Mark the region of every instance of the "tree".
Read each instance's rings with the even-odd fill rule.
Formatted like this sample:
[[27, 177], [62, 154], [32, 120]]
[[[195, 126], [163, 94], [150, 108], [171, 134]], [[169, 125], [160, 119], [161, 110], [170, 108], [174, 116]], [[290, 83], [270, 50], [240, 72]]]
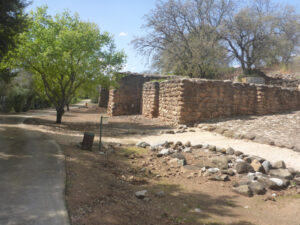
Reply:
[[[24, 8], [29, 4], [23, 0], [0, 0], [0, 64], [6, 55], [8, 51], [13, 49], [16, 45], [18, 40], [18, 34], [22, 33], [27, 25], [27, 16], [24, 12]], [[11, 72], [5, 65], [0, 65], [0, 82], [8, 83], [16, 74]]]
[[280, 62], [288, 62], [295, 50], [299, 45], [300, 29], [299, 16], [294, 13], [293, 7], [285, 7], [285, 10], [280, 10], [280, 7], [273, 5], [271, 1], [267, 0], [256, 0], [249, 6], [244, 7], [226, 19], [223, 23], [219, 33], [222, 39], [227, 47], [229, 52], [240, 64], [243, 70], [244, 74], [255, 74], [259, 67], [268, 64], [272, 64]]
[[19, 67], [25, 69], [33, 74], [36, 86], [41, 93], [46, 95], [50, 102], [55, 106], [57, 114], [56, 123], [61, 123], [62, 117], [64, 113], [64, 107], [69, 103], [81, 86], [90, 82], [100, 82], [104, 76], [109, 76], [120, 69], [125, 59], [123, 52], [116, 52], [111, 35], [105, 32], [101, 34], [96, 24], [81, 21], [78, 15], [71, 15], [66, 11], [53, 17], [47, 14], [47, 7], [40, 7], [36, 12], [32, 12], [30, 16], [30, 25], [28, 30], [21, 35], [22, 42], [11, 59], [16, 59], [15, 64]]
[[143, 26], [149, 31], [146, 36], [137, 38], [132, 42], [136, 49], [143, 55], [148, 55], [154, 61], [153, 65], [165, 72], [172, 72], [182, 75], [187, 75], [193, 77], [199, 77], [212, 78], [217, 72], [220, 67], [227, 66], [228, 60], [226, 48], [219, 44], [219, 37], [217, 31], [220, 24], [230, 11], [232, 4], [230, 0], [189, 0], [185, 1], [179, 0], [170, 0], [168, 1], [159, 1], [154, 9], [146, 17], [146, 24]]

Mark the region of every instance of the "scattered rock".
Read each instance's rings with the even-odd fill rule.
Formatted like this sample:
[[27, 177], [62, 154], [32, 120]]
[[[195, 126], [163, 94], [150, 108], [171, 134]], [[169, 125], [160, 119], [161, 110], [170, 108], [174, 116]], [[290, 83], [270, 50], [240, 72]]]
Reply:
[[272, 168], [277, 169], [285, 169], [286, 167], [285, 162], [281, 160], [282, 161], [278, 161], [272, 164]]
[[212, 158], [212, 162], [218, 166], [218, 168], [223, 169], [228, 169], [228, 159], [224, 156], [219, 156], [221, 157], [216, 157]]
[[290, 180], [293, 179], [293, 175], [290, 173], [288, 169], [271, 169], [269, 172], [270, 175], [286, 179]]
[[245, 162], [238, 162], [236, 166], [236, 169], [237, 173], [241, 174], [244, 173], [252, 172], [254, 171], [253, 167], [249, 164]]
[[233, 155], [235, 152], [236, 151], [232, 148], [230, 147], [226, 149], [226, 154], [231, 155]]
[[229, 169], [227, 170], [222, 170], [221, 173], [224, 174], [231, 176], [234, 176], [235, 175], [235, 171], [233, 169]]
[[198, 145], [193, 145], [192, 148], [197, 149], [199, 149], [203, 147], [202, 144], [196, 144]]
[[168, 141], [164, 140], [160, 141], [158, 141], [152, 144], [151, 147], [156, 148], [163, 146], [164, 146], [164, 147], [168, 145]]
[[243, 154], [244, 153], [240, 151], [236, 151], [233, 153], [237, 156], [239, 156]]
[[157, 157], [160, 157], [168, 155], [172, 153], [170, 149], [162, 149], [157, 155]]
[[265, 172], [264, 169], [264, 168], [260, 162], [256, 159], [254, 159], [251, 163], [252, 168], [253, 166], [254, 171], [259, 172]]
[[142, 191], [137, 191], [135, 194], [136, 197], [140, 199], [144, 199], [146, 197], [147, 191], [148, 190], [140, 190]]
[[139, 142], [135, 145], [142, 148], [145, 148], [151, 145], [146, 142], [142, 141], [140, 142]]
[[194, 212], [199, 213], [203, 212], [202, 211], [200, 208], [196, 208], [195, 207]]
[[203, 149], [208, 149], [209, 147], [209, 145], [207, 144], [205, 144], [203, 145], [202, 146]]
[[266, 161], [263, 162], [262, 165], [266, 173], [269, 173], [270, 169], [272, 169], [272, 166], [270, 162], [266, 160]]
[[214, 174], [219, 172], [220, 171], [219, 168], [210, 168], [206, 170], [208, 171], [207, 172], [210, 174]]
[[249, 187], [254, 194], [262, 195], [266, 193], [266, 189], [265, 189], [264, 185], [259, 182], [255, 181], [251, 182], [251, 184], [250, 182]]
[[222, 176], [214, 175], [216, 176], [211, 176], [213, 177], [208, 178], [209, 180], [218, 181], [229, 181], [230, 180], [228, 176], [229, 175], [220, 175]]
[[240, 186], [232, 188], [232, 189], [234, 192], [244, 196], [250, 197], [253, 196], [253, 192], [252, 191], [249, 187], [248, 185], [244, 185]]

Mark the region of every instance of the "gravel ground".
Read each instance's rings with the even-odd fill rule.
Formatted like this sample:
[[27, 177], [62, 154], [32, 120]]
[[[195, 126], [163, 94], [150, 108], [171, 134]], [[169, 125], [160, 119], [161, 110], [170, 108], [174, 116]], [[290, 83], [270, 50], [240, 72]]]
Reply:
[[281, 114], [261, 116], [238, 117], [233, 118], [220, 120], [213, 120], [208, 123], [203, 123], [198, 126], [204, 130], [217, 132], [222, 134], [228, 137], [231, 137], [239, 139], [244, 138], [252, 140], [256, 142], [273, 145], [280, 147], [290, 148], [300, 152], [300, 111], [296, 111], [294, 112]]

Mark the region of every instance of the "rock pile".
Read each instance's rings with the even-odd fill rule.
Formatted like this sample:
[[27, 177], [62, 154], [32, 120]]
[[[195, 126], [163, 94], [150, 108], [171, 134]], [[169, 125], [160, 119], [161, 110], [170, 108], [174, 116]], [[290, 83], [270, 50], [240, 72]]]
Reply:
[[[176, 164], [186, 170], [200, 173], [201, 176], [207, 177], [208, 180], [215, 181], [221, 181], [225, 182], [234, 179], [232, 190], [239, 194], [250, 197], [254, 195], [264, 195], [269, 190], [280, 190], [288, 188], [291, 185], [300, 185], [300, 172], [296, 171], [292, 168], [287, 168], [284, 161], [270, 162], [266, 159], [257, 156], [245, 154], [230, 147], [226, 149], [217, 147], [212, 145], [192, 145], [190, 141], [183, 143], [180, 141], [175, 142], [161, 141], [151, 145], [145, 142], [136, 143], [138, 147], [148, 148], [155, 153], [156, 157], [162, 157], [171, 158], [168, 164]], [[189, 154], [198, 151], [203, 151], [210, 154], [207, 160], [204, 160], [206, 164], [201, 166], [197, 165], [189, 165], [184, 155], [185, 154]], [[192, 176], [187, 178], [192, 178]]]

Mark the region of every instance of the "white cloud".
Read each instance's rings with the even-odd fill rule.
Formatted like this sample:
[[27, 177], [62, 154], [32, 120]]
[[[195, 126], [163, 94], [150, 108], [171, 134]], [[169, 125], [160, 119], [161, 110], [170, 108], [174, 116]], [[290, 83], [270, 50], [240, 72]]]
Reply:
[[118, 35], [123, 37], [128, 36], [128, 33], [124, 32], [122, 32]]

